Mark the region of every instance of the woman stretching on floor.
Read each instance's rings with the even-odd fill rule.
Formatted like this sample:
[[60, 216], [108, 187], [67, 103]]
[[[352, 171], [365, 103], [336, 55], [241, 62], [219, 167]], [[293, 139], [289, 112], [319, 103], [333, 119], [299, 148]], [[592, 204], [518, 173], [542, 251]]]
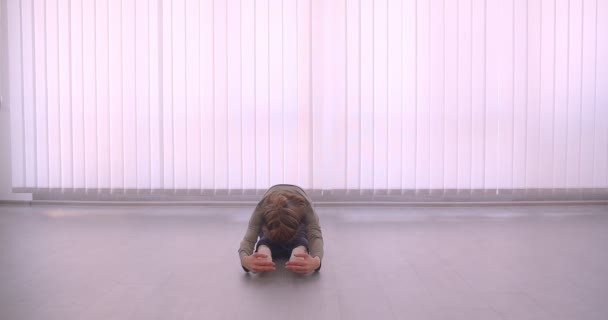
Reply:
[[266, 272], [275, 270], [275, 264], [272, 258], [290, 258], [284, 267], [296, 273], [305, 274], [321, 269], [321, 262], [323, 255], [323, 239], [318, 217], [312, 206], [312, 202], [303, 189], [294, 185], [279, 184], [272, 187], [266, 192], [256, 207], [250, 219], [248, 227], [244, 237], [240, 244], [239, 255], [243, 269], [248, 272]]

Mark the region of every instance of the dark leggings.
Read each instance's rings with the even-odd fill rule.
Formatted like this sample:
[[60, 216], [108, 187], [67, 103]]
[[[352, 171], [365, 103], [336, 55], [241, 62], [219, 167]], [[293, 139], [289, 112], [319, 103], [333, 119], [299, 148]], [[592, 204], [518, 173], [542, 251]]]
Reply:
[[272, 254], [272, 258], [290, 258], [293, 249], [300, 246], [304, 246], [309, 253], [309, 247], [305, 226], [301, 225], [298, 229], [296, 236], [293, 240], [287, 243], [276, 243], [272, 241], [261, 232], [258, 242], [256, 244], [256, 253], [260, 245], [266, 245], [270, 249]]

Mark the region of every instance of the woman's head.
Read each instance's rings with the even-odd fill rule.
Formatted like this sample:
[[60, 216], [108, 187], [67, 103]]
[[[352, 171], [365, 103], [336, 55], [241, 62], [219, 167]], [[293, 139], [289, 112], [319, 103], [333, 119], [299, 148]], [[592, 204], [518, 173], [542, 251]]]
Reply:
[[262, 203], [262, 210], [264, 222], [264, 233], [270, 240], [276, 243], [285, 243], [294, 239], [296, 235], [304, 213], [304, 209], [309, 205], [304, 197], [297, 193], [292, 191], [280, 191], [278, 192], [273, 192], [266, 196]]

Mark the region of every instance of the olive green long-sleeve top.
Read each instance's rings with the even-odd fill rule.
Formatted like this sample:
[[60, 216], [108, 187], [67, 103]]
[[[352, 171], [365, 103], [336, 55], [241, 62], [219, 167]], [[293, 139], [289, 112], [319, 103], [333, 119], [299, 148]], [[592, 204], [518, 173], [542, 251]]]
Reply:
[[264, 194], [263, 198], [256, 207], [249, 221], [247, 230], [240, 244], [239, 253], [240, 259], [253, 253], [254, 248], [262, 229], [263, 225], [263, 221], [262, 212], [260, 208], [261, 204], [266, 196], [273, 192], [287, 190], [296, 192], [302, 195], [310, 204], [307, 208], [302, 221], [306, 228], [307, 237], [309, 244], [310, 255], [314, 257], [317, 256], [322, 260], [323, 256], [323, 241], [321, 229], [318, 216], [312, 207], [312, 201], [304, 191], [300, 187], [293, 185], [280, 184], [272, 187]]

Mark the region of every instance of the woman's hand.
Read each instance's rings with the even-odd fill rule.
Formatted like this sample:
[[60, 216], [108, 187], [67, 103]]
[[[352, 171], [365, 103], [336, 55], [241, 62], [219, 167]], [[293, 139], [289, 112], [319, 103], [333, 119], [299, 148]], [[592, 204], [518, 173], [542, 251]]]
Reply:
[[286, 263], [285, 268], [299, 274], [307, 274], [312, 272], [319, 268], [320, 264], [320, 257], [312, 257], [308, 254], [304, 253], [295, 253], [294, 256], [299, 259], [290, 260]]
[[242, 258], [242, 265], [248, 270], [255, 273], [262, 272], [267, 272], [275, 270], [275, 263], [271, 261], [271, 260], [267, 254], [257, 252], [250, 255]]

